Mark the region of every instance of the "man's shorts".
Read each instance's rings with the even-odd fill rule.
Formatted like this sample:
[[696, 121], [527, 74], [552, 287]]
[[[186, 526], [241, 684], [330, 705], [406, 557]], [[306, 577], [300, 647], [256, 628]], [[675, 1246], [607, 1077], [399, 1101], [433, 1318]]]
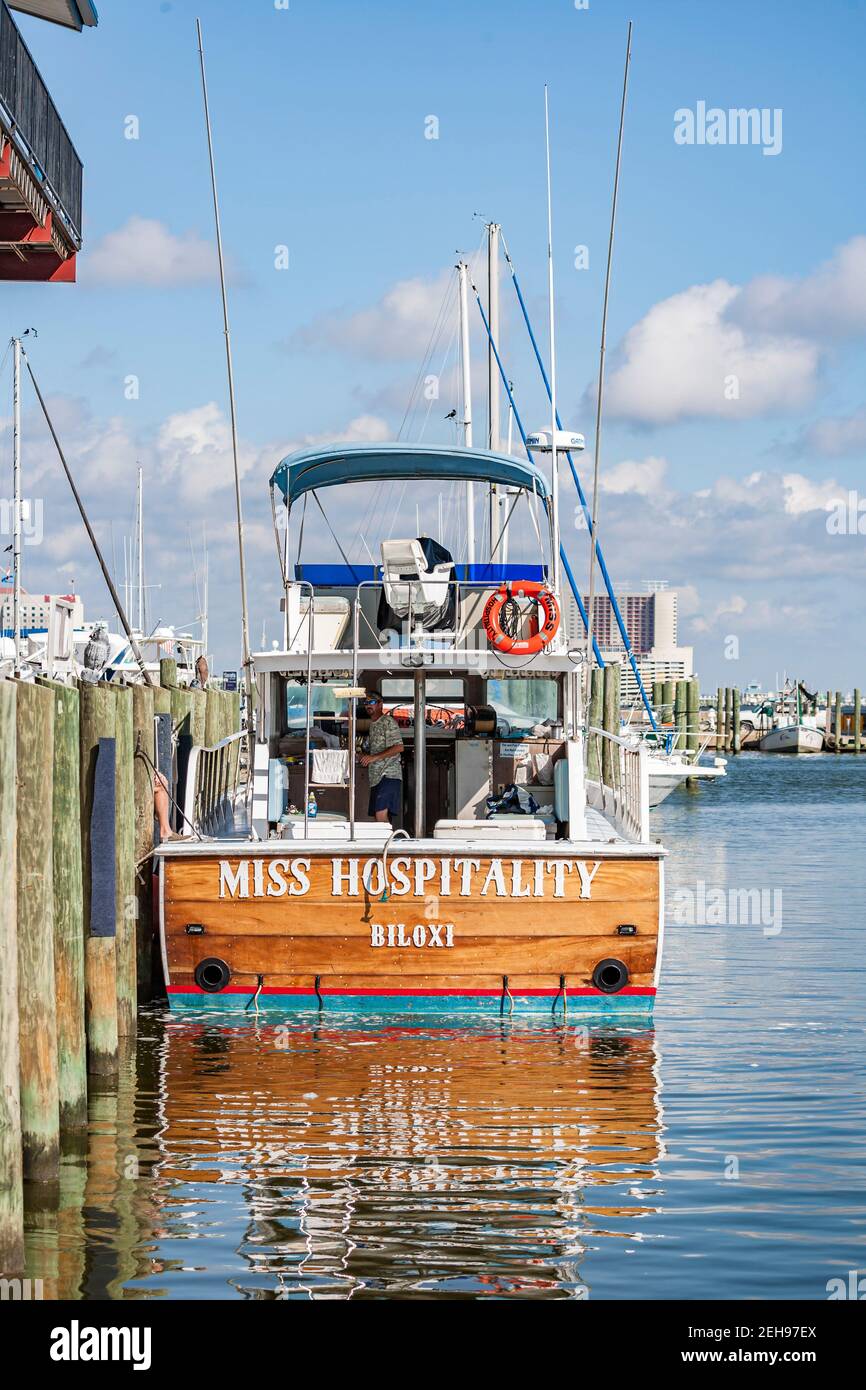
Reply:
[[393, 817], [400, 814], [402, 807], [402, 778], [383, 777], [370, 791], [368, 814], [374, 816], [377, 812], [386, 811]]

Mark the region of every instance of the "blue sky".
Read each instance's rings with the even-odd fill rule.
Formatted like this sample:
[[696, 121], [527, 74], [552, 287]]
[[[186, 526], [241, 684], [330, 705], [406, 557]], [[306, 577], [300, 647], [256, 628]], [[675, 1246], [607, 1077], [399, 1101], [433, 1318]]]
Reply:
[[[612, 302], [601, 536], [616, 581], [667, 578], [684, 590], [681, 640], [693, 641], [703, 684], [770, 681], [784, 668], [822, 685], [862, 683], [864, 536], [829, 534], [832, 500], [859, 486], [864, 499], [866, 254], [862, 181], [864, 5], [858, 1], [705, 5], [686, 0], [494, 3], [292, 0], [288, 11], [267, 0], [138, 0], [132, 5], [103, 0], [98, 28], [78, 36], [22, 17], [20, 25], [85, 164], [85, 241], [77, 286], [2, 286], [4, 337], [33, 323], [40, 335], [30, 354], [107, 542], [128, 529], [137, 459], [148, 477], [148, 571], [160, 617], [184, 621], [194, 613], [187, 529], [207, 521], [211, 549], [212, 623], [217, 667], [237, 665], [237, 601], [226, 449], [224, 368], [194, 24], [198, 12], [204, 25], [231, 296], [250, 544], [254, 635], [277, 636], [277, 568], [268, 529], [267, 475], [284, 450], [308, 438], [394, 437], [456, 255], [477, 252], [484, 216], [501, 221], [539, 331], [546, 332], [543, 82], [551, 84], [560, 404], [567, 423], [591, 436], [606, 236], [627, 18], [635, 28]], [[37, 420], [27, 419], [30, 480], [45, 498], [45, 543], [26, 552], [29, 588], [62, 589], [73, 571], [91, 614], [108, 607]], [[782, 149], [676, 144], [674, 112], [706, 106], [782, 109]], [[505, 284], [503, 347], [528, 427], [543, 425], [548, 411]], [[426, 438], [449, 439], [450, 376], [443, 375], [443, 409], [432, 410]], [[483, 422], [484, 365], [476, 332], [475, 416]], [[585, 567], [585, 533], [575, 531], [571, 550], [579, 574]], [[574, 246], [589, 247], [589, 270], [573, 268]], [[737, 376], [739, 397], [724, 401], [721, 381]], [[273, 268], [278, 245], [289, 247], [289, 270]], [[423, 138], [427, 116], [439, 118], [439, 139]], [[139, 119], [140, 139], [125, 139], [127, 117]], [[139, 399], [126, 399], [125, 380], [138, 377]], [[0, 466], [7, 469], [8, 429], [0, 440]], [[8, 415], [6, 369], [0, 415]]]

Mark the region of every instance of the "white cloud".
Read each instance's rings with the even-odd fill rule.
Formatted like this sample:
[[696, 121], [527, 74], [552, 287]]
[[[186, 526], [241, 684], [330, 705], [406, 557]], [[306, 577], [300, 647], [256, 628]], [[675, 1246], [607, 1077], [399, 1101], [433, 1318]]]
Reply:
[[829, 511], [838, 500], [848, 494], [834, 479], [818, 483], [796, 472], [783, 475], [782, 481], [785, 491], [785, 509], [791, 516], [813, 511]]
[[397, 282], [374, 305], [356, 312], [323, 315], [295, 333], [289, 343], [290, 347], [334, 348], [350, 354], [381, 361], [410, 359], [415, 362], [426, 349], [439, 316], [446, 293], [454, 281], [454, 271], [449, 268], [432, 279], [417, 277]]
[[108, 234], [82, 258], [82, 280], [112, 285], [132, 284], [154, 287], [167, 287], [211, 281], [217, 276], [218, 267], [215, 247], [192, 230], [176, 236], [163, 222], [134, 215], [121, 228]]
[[812, 274], [799, 278], [761, 276], [746, 285], [730, 313], [730, 317], [746, 327], [766, 332], [802, 335], [819, 340], [857, 336], [866, 332], [866, 236], [855, 237], [837, 249], [832, 258], [817, 268]]
[[634, 493], [644, 495], [658, 493], [662, 487], [667, 469], [667, 461], [661, 457], [649, 456], [640, 461], [627, 460], [606, 469], [600, 480], [602, 491], [614, 494]]
[[368, 414], [364, 414], [351, 420], [344, 430], [336, 434], [327, 432], [317, 435], [304, 436], [303, 445], [309, 446], [345, 443], [373, 443], [384, 442], [392, 438], [392, 431], [387, 422], [380, 417]]
[[802, 339], [748, 331], [726, 316], [741, 290], [722, 279], [711, 284], [694, 286], [655, 305], [626, 335], [618, 351], [608, 383], [607, 399], [610, 414], [642, 423], [661, 424], [687, 418], [716, 417], [739, 419], [801, 406], [813, 396], [820, 357], [816, 346]]

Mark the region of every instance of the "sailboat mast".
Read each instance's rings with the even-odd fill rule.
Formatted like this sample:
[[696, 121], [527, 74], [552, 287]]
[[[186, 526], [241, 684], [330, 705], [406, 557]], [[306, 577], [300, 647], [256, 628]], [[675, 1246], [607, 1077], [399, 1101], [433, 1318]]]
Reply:
[[138, 628], [139, 632], [143, 634], [145, 629], [144, 599], [143, 542], [143, 470], [139, 465], [138, 472], [137, 501], [137, 538]]
[[551, 447], [553, 530], [554, 534], [553, 557], [553, 586], [556, 593], [560, 592], [560, 527], [559, 504], [559, 474], [556, 441], [557, 419], [556, 396], [557, 383], [555, 333], [554, 276], [552, 241], [552, 210], [548, 88], [545, 83], [544, 94], [547, 191], [548, 263], [549, 323], [551, 402]]
[[203, 523], [204, 570], [203, 581], [203, 606], [202, 629], [203, 654], [209, 659], [209, 560], [207, 544], [207, 534], [206, 523]]
[[16, 676], [20, 673], [21, 665], [21, 449], [21, 393], [20, 389], [21, 343], [16, 337], [13, 341], [13, 614], [14, 668]]
[[[457, 266], [459, 279], [459, 293], [458, 297], [461, 352], [463, 406], [463, 441], [466, 448], [472, 448], [472, 416], [468, 302], [468, 266], [465, 261], [460, 261]], [[473, 483], [469, 481], [466, 485], [467, 530], [467, 563], [475, 564], [474, 493]]]
[[218, 197], [201, 22], [198, 18], [196, 22], [199, 50], [202, 88], [207, 137], [223, 315], [231, 429], [238, 540], [242, 630], [242, 652], [245, 677], [246, 709], [248, 725], [252, 718], [252, 681], [243, 515], [240, 481], [237, 418], [228, 305], [219, 202]]

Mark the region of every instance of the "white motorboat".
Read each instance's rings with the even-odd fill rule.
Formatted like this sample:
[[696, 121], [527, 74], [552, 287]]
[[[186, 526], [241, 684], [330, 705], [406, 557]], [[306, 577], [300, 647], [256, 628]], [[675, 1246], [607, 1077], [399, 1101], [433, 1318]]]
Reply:
[[759, 751], [766, 753], [789, 753], [794, 754], [819, 753], [823, 751], [824, 741], [823, 732], [796, 721], [787, 724], [779, 724], [760, 740]]
[[666, 753], [661, 750], [655, 750], [650, 753], [648, 760], [650, 808], [655, 808], [689, 780], [712, 780], [726, 776], [727, 760], [716, 756], [710, 764], [691, 759], [690, 754], [680, 752]]

